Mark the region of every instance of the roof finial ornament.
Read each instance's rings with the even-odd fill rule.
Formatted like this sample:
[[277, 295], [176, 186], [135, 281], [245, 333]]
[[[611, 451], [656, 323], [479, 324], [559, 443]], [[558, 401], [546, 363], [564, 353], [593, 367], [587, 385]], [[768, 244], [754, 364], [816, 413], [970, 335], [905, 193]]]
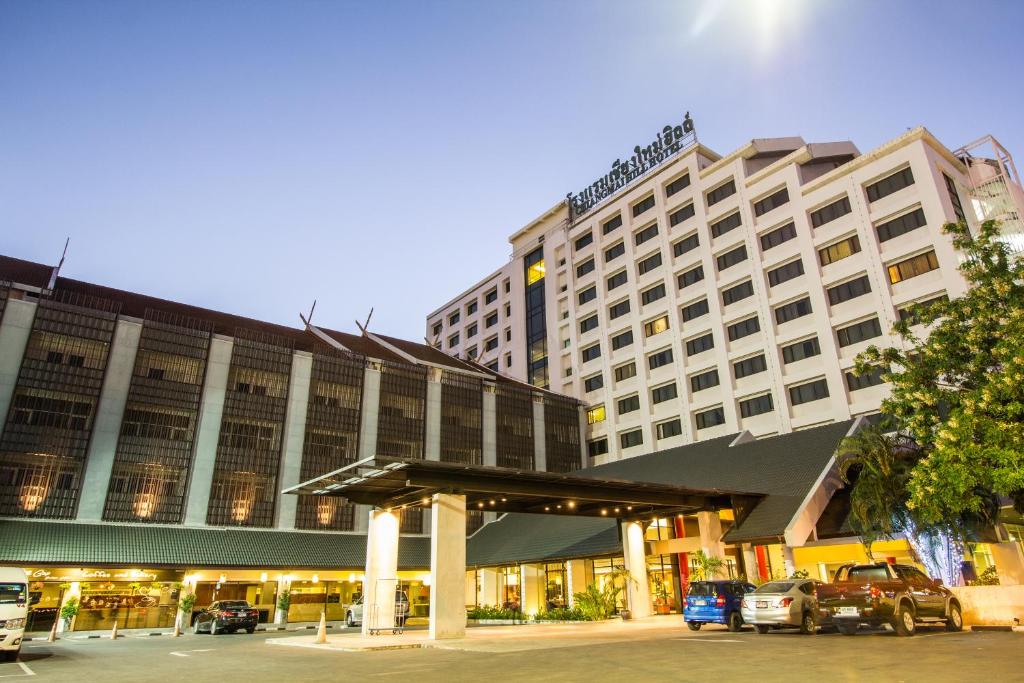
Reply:
[[48, 293], [53, 291], [61, 268], [65, 259], [69, 244], [70, 238], [69, 236], [66, 240], [61, 257], [56, 267], [52, 269], [50, 278], [46, 288]]
[[373, 306], [371, 308], [365, 322], [361, 326], [357, 319], [355, 323], [360, 330], [363, 336], [366, 336], [369, 324], [372, 317], [374, 310]]
[[308, 316], [303, 316], [301, 312], [299, 313], [300, 318], [303, 322], [307, 328], [311, 325], [316, 304], [317, 304], [317, 300], [315, 298], [309, 312]]

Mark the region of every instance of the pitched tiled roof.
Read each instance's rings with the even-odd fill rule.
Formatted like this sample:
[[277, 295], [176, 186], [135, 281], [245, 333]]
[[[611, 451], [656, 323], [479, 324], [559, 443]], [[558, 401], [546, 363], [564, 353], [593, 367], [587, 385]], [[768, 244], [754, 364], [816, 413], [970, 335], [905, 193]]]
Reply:
[[52, 272], [52, 266], [0, 255], [0, 280], [5, 280], [10, 282], [38, 288], [46, 288]]

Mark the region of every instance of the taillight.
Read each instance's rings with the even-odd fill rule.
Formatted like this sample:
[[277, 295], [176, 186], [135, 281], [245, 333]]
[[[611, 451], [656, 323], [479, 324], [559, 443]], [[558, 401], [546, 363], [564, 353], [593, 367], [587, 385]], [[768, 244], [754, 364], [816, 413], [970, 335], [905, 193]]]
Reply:
[[716, 599], [716, 606], [719, 607], [724, 607], [726, 604], [726, 600], [724, 595], [718, 595]]
[[745, 598], [741, 600], [741, 607], [743, 608], [747, 608], [748, 606], [747, 602], [746, 602]]
[[870, 586], [870, 594], [871, 598], [876, 600], [880, 598], [883, 592], [876, 586]]
[[788, 607], [793, 601], [793, 597], [785, 597], [779, 600], [778, 607]]

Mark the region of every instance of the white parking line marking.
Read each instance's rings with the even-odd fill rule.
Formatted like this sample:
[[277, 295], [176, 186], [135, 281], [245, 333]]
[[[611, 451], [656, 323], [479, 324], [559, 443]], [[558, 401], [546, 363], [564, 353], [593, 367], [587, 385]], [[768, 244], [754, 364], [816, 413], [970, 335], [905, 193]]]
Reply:
[[744, 642], [743, 640], [733, 639], [715, 639], [692, 637], [686, 637], [682, 638], [674, 638], [673, 640], [685, 642], [702, 642], [725, 643], [739, 643]]
[[185, 651], [173, 651], [168, 654], [181, 657], [189, 657], [190, 655], [186, 653], [201, 652], [207, 652], [215, 650], [211, 648], [212, 649], [197, 649]]
[[0, 674], [0, 678], [23, 677], [32, 676], [36, 676], [35, 672], [30, 669], [25, 663], [18, 661], [17, 664], [21, 668], [22, 672], [13, 674]]

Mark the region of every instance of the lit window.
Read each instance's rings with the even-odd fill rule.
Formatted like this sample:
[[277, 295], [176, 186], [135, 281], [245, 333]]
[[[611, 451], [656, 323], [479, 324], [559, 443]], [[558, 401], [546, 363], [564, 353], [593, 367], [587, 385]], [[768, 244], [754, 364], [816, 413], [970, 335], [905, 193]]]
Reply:
[[604, 405], [602, 404], [589, 409], [587, 413], [588, 424], [593, 424], [605, 421], [606, 417], [606, 413]]
[[658, 318], [645, 324], [644, 329], [645, 337], [650, 337], [665, 331], [669, 328], [669, 320], [667, 315]]
[[537, 282], [545, 277], [545, 261], [542, 259], [527, 267], [526, 276], [527, 274], [527, 285]]

